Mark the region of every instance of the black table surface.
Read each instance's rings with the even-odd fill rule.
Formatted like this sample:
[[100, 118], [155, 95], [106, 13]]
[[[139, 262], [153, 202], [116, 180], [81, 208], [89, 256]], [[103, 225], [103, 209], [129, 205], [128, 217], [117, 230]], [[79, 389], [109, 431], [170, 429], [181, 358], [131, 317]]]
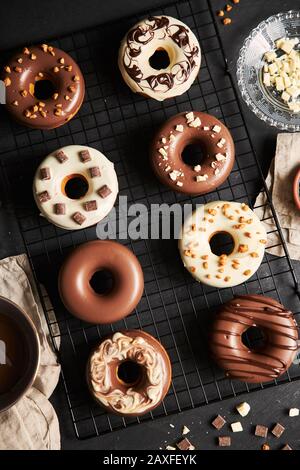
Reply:
[[[127, 429], [84, 441], [77, 440], [74, 433], [71, 419], [62, 387], [58, 386], [51, 400], [57, 412], [60, 421], [63, 449], [101, 449], [110, 450], [141, 449], [153, 450], [163, 448], [168, 444], [172, 444], [180, 438], [182, 426], [186, 425], [190, 430], [189, 438], [198, 449], [217, 449], [216, 440], [218, 433], [209, 423], [218, 414], [224, 415], [228, 422], [241, 421], [245, 431], [233, 435], [227, 423], [221, 434], [232, 436], [232, 449], [259, 449], [264, 440], [254, 436], [253, 429], [256, 424], [264, 424], [270, 428], [278, 421], [287, 428], [280, 440], [269, 434], [267, 440], [273, 449], [277, 449], [287, 442], [294, 449], [300, 449], [300, 417], [290, 418], [287, 411], [292, 407], [300, 407], [300, 381], [276, 387], [268, 388], [260, 391], [188, 411], [180, 414], [131, 427]], [[99, 0], [69, 0], [25, 1], [11, 0], [7, 2], [0, 2], [0, 50], [6, 49], [79, 30], [171, 2], [169, 0], [112, 0], [108, 2]], [[238, 52], [243, 40], [260, 21], [273, 14], [295, 8], [297, 3], [293, 0], [240, 0], [230, 14], [233, 21], [230, 26], [223, 26], [219, 20], [221, 40], [225, 50], [229, 69], [234, 72]], [[274, 155], [277, 131], [257, 119], [243, 104], [249, 131], [263, 169], [266, 173], [270, 162]], [[0, 204], [0, 258], [22, 252], [23, 247], [14, 216], [12, 206]], [[235, 410], [235, 404], [246, 401], [251, 405], [251, 411], [246, 418], [241, 418]], [[224, 7], [225, 0], [211, 0], [214, 11]], [[300, 279], [300, 263], [295, 263], [296, 271]]]

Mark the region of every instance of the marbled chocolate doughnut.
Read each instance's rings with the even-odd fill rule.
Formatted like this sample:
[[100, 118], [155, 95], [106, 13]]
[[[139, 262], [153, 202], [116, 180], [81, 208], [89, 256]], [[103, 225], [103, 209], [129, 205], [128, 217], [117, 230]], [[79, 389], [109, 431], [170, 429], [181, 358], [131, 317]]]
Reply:
[[[143, 293], [144, 285], [143, 271], [137, 258], [131, 250], [117, 242], [109, 240], [95, 240], [83, 244], [77, 247], [64, 262], [60, 270], [58, 283], [60, 295], [63, 303], [72, 314], [84, 321], [97, 324], [104, 324], [116, 322], [128, 315], [134, 310], [140, 300]], [[112, 276], [112, 286], [108, 291], [100, 294], [95, 291], [90, 283], [94, 274], [100, 271], [106, 271]]]
[[37, 46], [25, 47], [22, 52], [16, 54], [4, 67], [3, 79], [6, 86], [6, 107], [15, 120], [23, 125], [40, 129], [51, 129], [61, 126], [71, 119], [78, 111], [81, 106], [85, 92], [85, 86], [83, 77], [78, 65], [68, 54], [52, 46], [44, 44]]
[[[94, 148], [77, 145], [71, 145], [54, 151], [43, 160], [37, 169], [33, 184], [33, 190], [35, 201], [43, 216], [58, 227], [68, 230], [77, 230], [94, 225], [103, 219], [111, 210], [115, 202], [118, 192], [118, 182], [113, 163], [106, 158], [101, 152]], [[75, 188], [70, 192], [69, 188]]]
[[[150, 149], [150, 159], [155, 175], [165, 185], [176, 191], [191, 195], [201, 195], [213, 191], [225, 181], [231, 172], [235, 159], [235, 153], [234, 144], [230, 133], [226, 126], [213, 116], [200, 112], [192, 111], [178, 114], [172, 117], [163, 124], [154, 137]], [[183, 161], [182, 154], [185, 148], [192, 144], [199, 144], [203, 151], [203, 161], [199, 164], [192, 166]]]
[[163, 346], [153, 337], [144, 331], [136, 330], [127, 330], [115, 333], [100, 343], [92, 353], [89, 359], [87, 367], [87, 380], [90, 391], [97, 402], [106, 408], [106, 410], [123, 416], [139, 416], [149, 412], [161, 404], [170, 386], [172, 373], [170, 361], [167, 353]]
[[[298, 332], [297, 325], [292, 313], [274, 299], [260, 295], [247, 295], [236, 297], [222, 306], [214, 322], [210, 339], [210, 344], [213, 357], [220, 367], [224, 369], [227, 376], [232, 379], [236, 379], [251, 383], [268, 382], [281, 376], [290, 366], [297, 352], [298, 346]], [[263, 346], [259, 349], [249, 349], [242, 341], [242, 334], [252, 326], [260, 328], [265, 338]]]
[[[160, 101], [183, 94], [189, 89], [198, 74], [201, 61], [201, 53], [198, 41], [194, 34], [189, 27], [177, 19], [166, 16], [155, 16], [144, 19], [131, 28], [122, 41], [120, 46], [118, 64], [124, 80], [132, 91]], [[163, 51], [168, 54], [169, 64], [159, 69], [151, 67], [151, 58], [156, 51]]]

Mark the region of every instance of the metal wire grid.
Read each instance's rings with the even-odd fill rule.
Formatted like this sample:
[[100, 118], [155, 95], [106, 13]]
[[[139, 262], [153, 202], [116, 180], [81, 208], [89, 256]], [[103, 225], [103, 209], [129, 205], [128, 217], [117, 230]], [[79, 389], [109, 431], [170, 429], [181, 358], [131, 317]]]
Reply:
[[[183, 268], [175, 242], [168, 240], [119, 240], [134, 251], [141, 263], [145, 278], [145, 293], [137, 309], [127, 318], [110, 326], [98, 326], [85, 324], [71, 316], [61, 304], [57, 290], [57, 274], [62, 261], [75, 246], [96, 237], [95, 227], [70, 233], [52, 225], [39, 216], [32, 197], [31, 184], [35, 169], [43, 157], [58, 147], [71, 144], [86, 144], [99, 149], [114, 162], [120, 184], [120, 194], [128, 196], [128, 202], [142, 202], [148, 207], [154, 203], [202, 203], [217, 199], [245, 201], [253, 208], [253, 203], [264, 182], [247, 131], [231, 78], [224, 73], [225, 67], [224, 54], [218, 37], [209, 3], [205, 1], [190, 0], [177, 3], [149, 13], [175, 16], [188, 24], [200, 40], [203, 54], [199, 77], [189, 91], [180, 97], [161, 103], [133, 95], [122, 81], [116, 65], [116, 57], [120, 39], [134, 22], [143, 18], [145, 14], [71, 35], [51, 42], [71, 54], [79, 64], [85, 76], [87, 90], [85, 102], [79, 114], [62, 128], [45, 132], [21, 128], [9, 121], [3, 112], [0, 116], [1, 165], [9, 197], [13, 202], [23, 239], [37, 280], [45, 286], [51, 299], [51, 303], [42, 288], [40, 293], [54, 345], [60, 344], [59, 354], [63, 371], [62, 378], [77, 438], [89, 438], [143, 421], [175, 413], [264, 387], [229, 381], [210, 359], [208, 350], [207, 333], [216, 308], [234, 295], [246, 293], [262, 293], [287, 303], [286, 293], [293, 294], [298, 284], [287, 252], [282, 259], [266, 254], [260, 269], [248, 282], [237, 287], [220, 290], [196, 283]], [[171, 388], [164, 402], [150, 414], [141, 418], [124, 418], [108, 415], [90, 399], [84, 379], [84, 369], [90, 349], [105, 335], [123, 328], [140, 328], [157, 337], [166, 348], [172, 361], [173, 377]], [[227, 181], [213, 193], [193, 199], [173, 192], [159, 185], [151, 173], [147, 160], [147, 148], [155, 127], [175, 113], [195, 109], [213, 114], [224, 122], [231, 131], [236, 144], [237, 162]], [[295, 363], [285, 375], [267, 386], [300, 378], [300, 366]], [[289, 306], [299, 320], [299, 306], [295, 295], [290, 295]], [[268, 199], [266, 206], [270, 207], [276, 221], [274, 209]], [[281, 244], [286, 248], [277, 224]], [[53, 318], [53, 306], [56, 314]]]

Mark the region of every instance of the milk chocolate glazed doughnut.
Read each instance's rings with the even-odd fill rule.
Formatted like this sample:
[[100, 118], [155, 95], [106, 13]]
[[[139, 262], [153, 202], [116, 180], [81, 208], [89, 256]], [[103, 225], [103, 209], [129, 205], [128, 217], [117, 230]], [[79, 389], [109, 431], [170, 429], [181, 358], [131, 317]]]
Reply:
[[[235, 298], [224, 304], [217, 316], [212, 329], [211, 338], [211, 351], [216, 362], [224, 369], [227, 376], [232, 379], [236, 379], [250, 383], [268, 382], [281, 376], [290, 367], [299, 347], [297, 325], [292, 313], [274, 299], [260, 295], [246, 295]], [[249, 349], [242, 341], [242, 334], [249, 328], [254, 326], [259, 327], [262, 331], [265, 337], [264, 345], [259, 349]]]

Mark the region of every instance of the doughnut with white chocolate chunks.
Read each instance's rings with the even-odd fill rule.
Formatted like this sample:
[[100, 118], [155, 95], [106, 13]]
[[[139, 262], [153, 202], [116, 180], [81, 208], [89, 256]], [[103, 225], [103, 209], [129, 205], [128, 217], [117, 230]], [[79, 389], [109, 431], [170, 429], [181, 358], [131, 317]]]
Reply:
[[[201, 61], [201, 52], [198, 40], [188, 26], [177, 19], [167, 16], [152, 16], [141, 21], [132, 27], [122, 40], [119, 52], [118, 65], [124, 80], [133, 92], [161, 101], [170, 98], [181, 95], [189, 89], [198, 74]], [[155, 65], [153, 61], [156, 53], [165, 53], [167, 60], [163, 63]]]
[[[214, 201], [200, 206], [185, 220], [179, 242], [179, 248], [182, 260], [187, 269], [197, 281], [219, 288], [224, 288], [238, 285], [249, 279], [258, 269], [262, 261], [267, 241], [267, 235], [264, 227], [254, 212], [244, 203], [220, 201]], [[231, 253], [218, 255], [213, 253], [210, 243], [215, 234], [226, 234], [231, 237], [234, 245]]]
[[[227, 179], [232, 169], [235, 159], [235, 149], [233, 140], [229, 131], [223, 123], [213, 116], [205, 113], [194, 111], [188, 111], [174, 115], [161, 126], [153, 138], [150, 150], [150, 159], [153, 170], [160, 182], [175, 191], [191, 195], [201, 195], [213, 191]], [[183, 152], [190, 145], [198, 145], [202, 150], [203, 157], [200, 163], [190, 164], [183, 159]]]
[[55, 225], [61, 228], [69, 230], [75, 230], [88, 227], [101, 221], [111, 210], [115, 202], [118, 192], [118, 182], [113, 163], [106, 158], [101, 152], [94, 148], [78, 145], [70, 145], [53, 152], [44, 159], [38, 167], [34, 178], [33, 187], [34, 198], [42, 215]]

